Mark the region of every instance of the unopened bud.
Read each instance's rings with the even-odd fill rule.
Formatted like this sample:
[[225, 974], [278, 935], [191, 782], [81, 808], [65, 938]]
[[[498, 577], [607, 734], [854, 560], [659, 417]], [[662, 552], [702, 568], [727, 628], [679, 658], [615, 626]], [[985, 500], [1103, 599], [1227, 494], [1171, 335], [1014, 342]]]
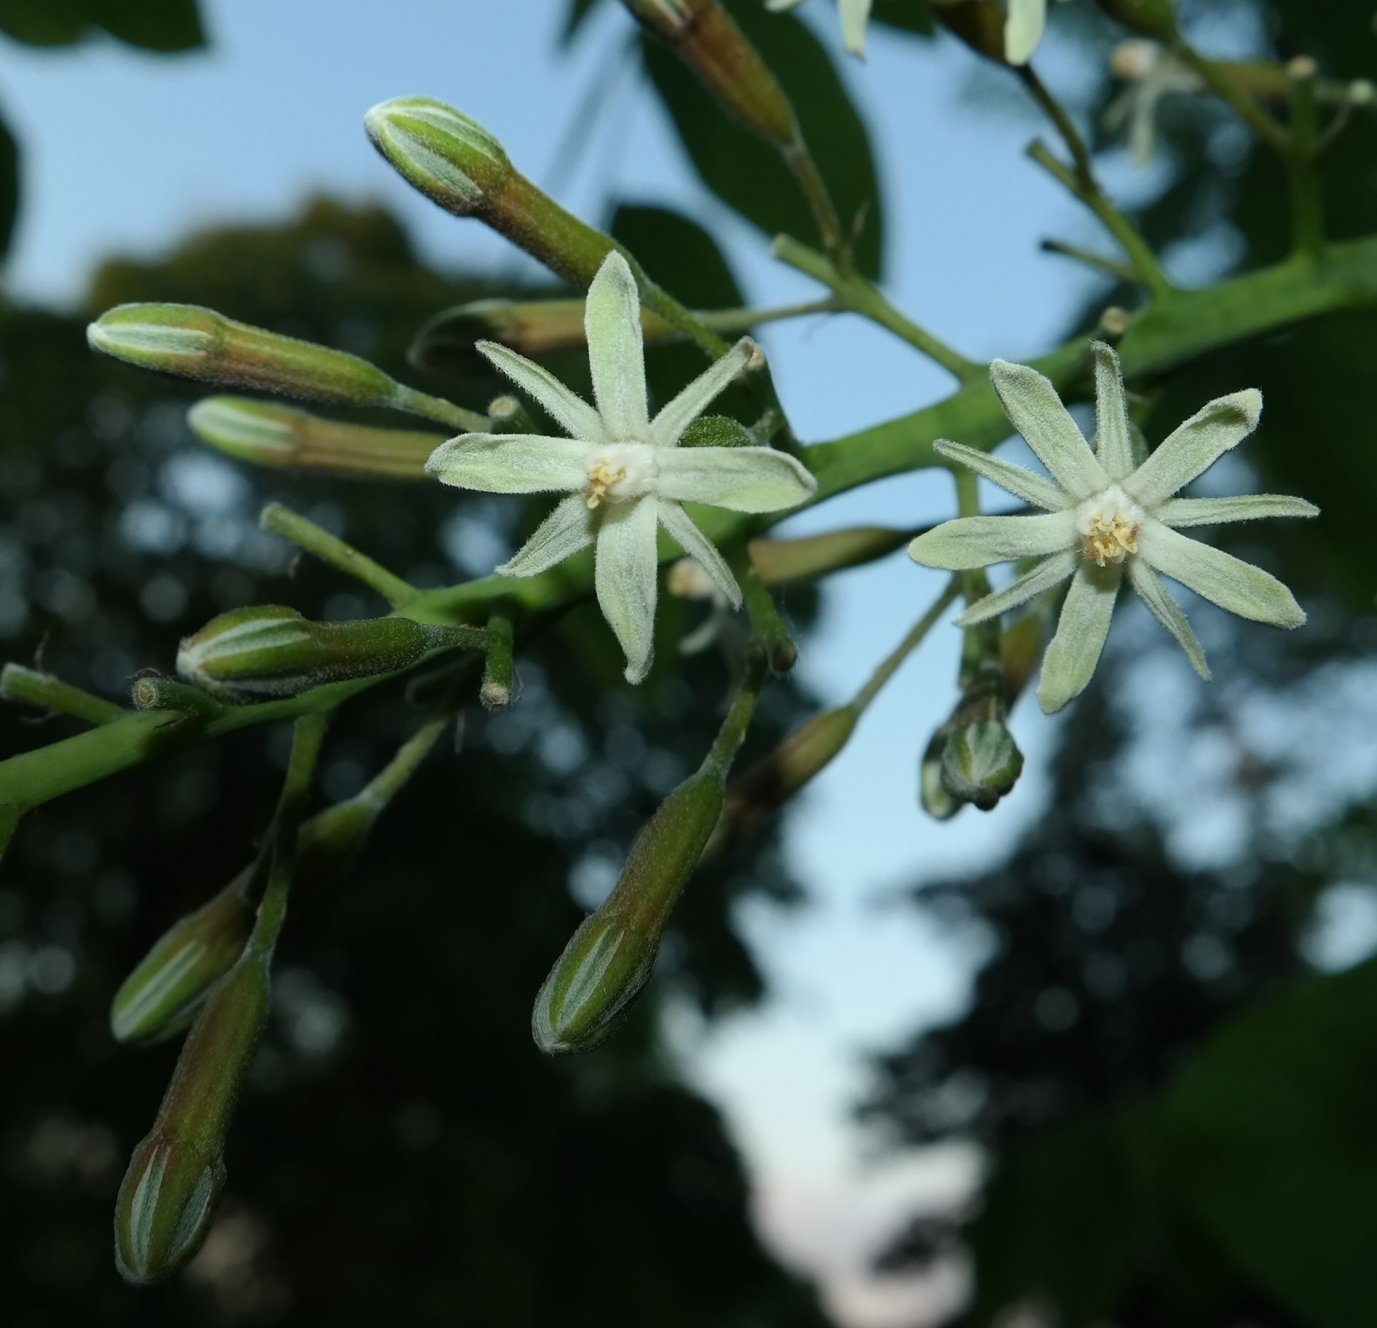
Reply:
[[230, 1119], [266, 1018], [269, 997], [267, 955], [250, 948], [211, 994], [185, 1041], [152, 1129], [135, 1150], [117, 1196], [114, 1221], [116, 1264], [124, 1278], [135, 1283], [157, 1282], [171, 1274], [197, 1251], [208, 1229], [225, 1180], [223, 1150]]
[[1101, 9], [1126, 28], [1147, 37], [1158, 39], [1173, 39], [1178, 33], [1173, 0], [1098, 0]]
[[991, 810], [1014, 786], [1022, 770], [1023, 756], [1002, 718], [989, 713], [985, 717], [958, 723], [947, 736], [941, 760], [941, 781], [946, 792], [958, 802], [968, 802], [985, 811]]
[[250, 606], [221, 614], [196, 633], [182, 640], [177, 657], [178, 672], [214, 695], [239, 702], [294, 696], [323, 684], [393, 672], [414, 665], [434, 650], [469, 641], [465, 629], [422, 624], [400, 616], [329, 623], [306, 620], [297, 610], [283, 606]]
[[774, 586], [817, 578], [841, 570], [875, 561], [904, 546], [912, 537], [912, 532], [883, 527], [859, 527], [796, 539], [762, 539], [753, 541], [750, 546], [751, 558], [764, 584]]
[[425, 462], [446, 435], [348, 424], [321, 418], [293, 408], [234, 396], [214, 396], [200, 401], [188, 411], [188, 423], [201, 440], [228, 456], [260, 466], [372, 477], [425, 480]]
[[357, 356], [240, 323], [209, 309], [183, 304], [124, 304], [106, 312], [86, 329], [89, 344], [95, 349], [132, 364], [224, 386], [256, 389], [352, 405], [390, 405], [399, 391], [391, 377]]
[[1000, 64], [1009, 64], [1006, 54], [1006, 10], [994, 0], [931, 0], [933, 16], [951, 32], [977, 53]]
[[437, 100], [421, 97], [391, 99], [372, 108], [365, 117], [365, 130], [376, 149], [413, 187], [457, 216], [481, 213], [514, 172], [503, 146], [481, 125]]
[[919, 766], [919, 798], [923, 809], [936, 820], [945, 821], [956, 815], [964, 804], [947, 791], [942, 777], [943, 759], [949, 727], [945, 725], [934, 733], [925, 750]]

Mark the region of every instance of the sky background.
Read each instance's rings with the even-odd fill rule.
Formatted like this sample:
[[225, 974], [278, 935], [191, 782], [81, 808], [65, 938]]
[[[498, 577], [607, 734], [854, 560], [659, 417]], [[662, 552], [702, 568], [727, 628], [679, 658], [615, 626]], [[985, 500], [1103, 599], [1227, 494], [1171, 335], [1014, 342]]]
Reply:
[[[519, 274], [528, 262], [478, 224], [451, 219], [409, 189], [374, 153], [361, 129], [365, 110], [388, 97], [418, 93], [445, 99], [495, 132], [520, 168], [589, 220], [604, 217], [613, 201], [659, 202], [689, 212], [718, 232], [753, 304], [815, 299], [817, 287], [771, 260], [766, 242], [700, 186], [655, 99], [625, 66], [630, 21], [619, 6], [604, 6], [570, 52], [556, 49], [564, 4], [513, 5], [510, 0], [293, 0], [201, 0], [212, 42], [206, 52], [164, 59], [105, 42], [51, 52], [0, 43], [0, 103], [23, 148], [23, 210], [6, 277], [12, 298], [58, 305], [76, 301], [98, 260], [113, 253], [152, 258], [200, 224], [288, 218], [310, 191], [383, 202], [402, 219], [433, 265]], [[886, 1154], [848, 1118], [866, 1084], [864, 1054], [960, 1010], [977, 955], [892, 900], [921, 878], [997, 860], [1042, 805], [1051, 720], [1020, 710], [1012, 725], [1029, 761], [1017, 790], [988, 817], [970, 810], [939, 827], [916, 804], [916, 757], [952, 703], [958, 633], [940, 627], [875, 703], [846, 751], [807, 792], [786, 847], [812, 902], [799, 911], [754, 904], [742, 916], [774, 995], [762, 1009], [706, 1028], [684, 1009], [670, 1013], [688, 1076], [720, 1105], [753, 1173], [757, 1217], [780, 1255], [822, 1278], [833, 1312], [857, 1328], [911, 1321], [914, 1293], [945, 1300], [956, 1283], [918, 1288], [874, 1284], [863, 1265], [909, 1211], [969, 1187], [976, 1161], [960, 1149]], [[1089, 219], [1022, 154], [1041, 126], [1018, 96], [974, 95], [975, 60], [952, 41], [922, 44], [873, 29], [867, 63], [846, 60], [844, 73], [868, 119], [888, 196], [888, 292], [897, 305], [975, 359], [1031, 357], [1055, 342], [1091, 284], [1075, 266], [1037, 250], [1043, 236], [1098, 242]], [[948, 376], [886, 333], [848, 316], [773, 327], [764, 336], [794, 428], [807, 440], [825, 439], [922, 406], [947, 391]], [[846, 701], [941, 588], [941, 578], [900, 556], [834, 578], [798, 669], [826, 705]], [[786, 534], [863, 523], [913, 525], [952, 514], [948, 480], [930, 473], [876, 484], [787, 523]], [[565, 126], [590, 88], [611, 79], [610, 101], [584, 151], [567, 161]], [[1111, 187], [1132, 200], [1154, 183], [1121, 155], [1106, 170]], [[1081, 73], [1056, 34], [1039, 60], [1054, 86]], [[834, 50], [840, 48], [832, 5], [813, 3], [805, 12]]]

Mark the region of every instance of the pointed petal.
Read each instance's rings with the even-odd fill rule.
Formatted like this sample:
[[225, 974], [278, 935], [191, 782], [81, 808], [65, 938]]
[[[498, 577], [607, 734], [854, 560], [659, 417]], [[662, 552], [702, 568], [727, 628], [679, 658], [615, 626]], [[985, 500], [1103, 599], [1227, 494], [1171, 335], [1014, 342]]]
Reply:
[[1091, 345], [1095, 361], [1096, 415], [1096, 454], [1101, 465], [1112, 479], [1120, 482], [1134, 471], [1133, 451], [1121, 369], [1117, 354], [1106, 343], [1096, 342]]
[[1049, 511], [1063, 510], [1072, 502], [1054, 483], [1020, 466], [993, 457], [979, 450], [945, 440], [937, 440], [934, 446], [939, 455], [960, 463], [1014, 495], [1033, 505]]
[[1011, 65], [1025, 65], [1043, 36], [1046, 13], [1046, 0], [1010, 0], [1004, 33], [1005, 58]]
[[910, 557], [927, 566], [951, 570], [969, 569], [1020, 558], [1065, 551], [1073, 546], [1077, 539], [1074, 512], [1066, 511], [1028, 516], [986, 516], [959, 518], [948, 521], [919, 536], [909, 544]]
[[606, 441], [606, 434], [597, 411], [544, 368], [499, 343], [478, 340], [476, 347], [493, 365], [531, 398], [573, 437], [595, 442]]
[[957, 626], [963, 628], [978, 624], [1014, 608], [1069, 577], [1075, 572], [1078, 562], [1078, 552], [1071, 550], [1050, 556], [1002, 590], [987, 595], [975, 602], [956, 621]]
[[1075, 499], [1084, 499], [1107, 488], [1110, 481], [1049, 380], [1041, 374], [1026, 366], [995, 360], [990, 367], [991, 380], [1009, 419], [1063, 490]]
[[432, 452], [425, 469], [449, 485], [485, 492], [514, 494], [582, 490], [587, 483], [586, 462], [589, 445], [581, 440], [532, 435], [504, 434], [465, 434], [448, 441]]
[[1182, 535], [1154, 520], [1144, 521], [1139, 537], [1139, 555], [1156, 569], [1219, 606], [1238, 616], [1284, 628], [1298, 628], [1307, 619], [1288, 588], [1267, 572], [1218, 549]]
[[1224, 452], [1239, 444], [1257, 425], [1262, 405], [1262, 395], [1254, 389], [1248, 389], [1210, 402], [1173, 432], [1123, 484], [1125, 492], [1150, 511], [1203, 472]]
[[676, 444], [690, 423], [697, 418], [742, 370], [756, 349], [755, 343], [748, 337], [740, 340], [662, 408], [650, 425], [650, 441], [657, 446], [669, 447]]
[[1260, 494], [1218, 498], [1180, 498], [1168, 500], [1155, 510], [1154, 518], [1171, 527], [1177, 528], [1228, 523], [1273, 517], [1312, 517], [1320, 514], [1317, 507], [1301, 498], [1281, 495]]
[[625, 259], [616, 250], [609, 253], [589, 287], [585, 307], [585, 325], [591, 373], [597, 405], [608, 437], [613, 441], [646, 441], [648, 426], [640, 305], [635, 277]]
[[648, 673], [653, 652], [658, 569], [657, 536], [657, 502], [651, 497], [605, 506], [596, 536], [595, 589], [600, 608], [627, 656], [626, 679], [639, 684]]
[[734, 608], [741, 608], [742, 594], [735, 578], [721, 554], [677, 502], [663, 501], [657, 504], [659, 520], [685, 553], [699, 564]]
[[767, 447], [718, 447], [706, 446], [667, 450], [657, 455], [659, 475], [655, 483], [656, 493], [667, 499], [701, 503], [749, 513], [764, 512], [794, 507], [812, 495], [816, 488], [816, 480], [800, 462], [786, 454]]
[[533, 576], [545, 571], [592, 544], [594, 539], [594, 513], [588, 509], [584, 494], [580, 492], [569, 496], [560, 502], [537, 528], [513, 558], [495, 569], [498, 574], [515, 577]]
[[871, 0], [839, 0], [839, 5], [844, 44], [849, 52], [859, 57], [865, 57], [866, 26], [871, 7]]
[[1202, 679], [1209, 681], [1211, 676], [1203, 648], [1184, 614], [1156, 572], [1141, 558], [1136, 557], [1129, 560], [1130, 581], [1135, 591], [1159, 623], [1168, 630], [1185, 652], [1192, 666]]
[[1038, 692], [1039, 702], [1046, 713], [1053, 714], [1080, 693], [1089, 682], [1104, 646], [1121, 577], [1122, 566], [1112, 565], [1103, 569], [1082, 562], [1074, 577], [1062, 608], [1055, 634], [1045, 654]]

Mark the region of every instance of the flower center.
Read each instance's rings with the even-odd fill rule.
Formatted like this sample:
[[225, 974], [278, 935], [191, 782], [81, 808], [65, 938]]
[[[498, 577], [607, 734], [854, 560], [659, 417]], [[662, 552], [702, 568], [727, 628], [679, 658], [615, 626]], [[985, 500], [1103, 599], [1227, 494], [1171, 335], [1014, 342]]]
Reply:
[[587, 469], [586, 504], [590, 511], [604, 504], [624, 501], [641, 496], [650, 491], [659, 472], [650, 446], [643, 444], [616, 444], [595, 454]]
[[1127, 496], [1117, 484], [1081, 504], [1077, 511], [1077, 528], [1082, 538], [1082, 553], [1102, 568], [1108, 563], [1121, 564], [1127, 555], [1137, 552], [1139, 535], [1144, 515], [1142, 509]]

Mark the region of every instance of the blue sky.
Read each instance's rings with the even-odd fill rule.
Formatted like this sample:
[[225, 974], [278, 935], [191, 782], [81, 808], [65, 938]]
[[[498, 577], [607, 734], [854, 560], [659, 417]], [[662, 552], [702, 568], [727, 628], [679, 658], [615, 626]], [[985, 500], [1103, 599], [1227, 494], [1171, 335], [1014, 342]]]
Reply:
[[[115, 251], [150, 257], [202, 222], [287, 217], [309, 190], [381, 200], [402, 217], [433, 264], [515, 270], [524, 262], [476, 223], [455, 222], [408, 190], [374, 153], [361, 130], [364, 111], [384, 98], [418, 92], [448, 100], [496, 132], [521, 168], [592, 219], [619, 198], [676, 205], [718, 228], [756, 304], [814, 298], [816, 287], [771, 260], [767, 244], [699, 186], [654, 99], [630, 77], [618, 80], [597, 140], [570, 173], [557, 160], [568, 116], [622, 50], [630, 22], [619, 6], [606, 6], [570, 54], [555, 50], [562, 4], [515, 6], [508, 0], [293, 0], [203, 0], [213, 44], [205, 53], [165, 60], [101, 42], [53, 53], [0, 44], [2, 107], [24, 146], [24, 209], [7, 276], [12, 297], [59, 304], [76, 298], [98, 258]], [[813, 904], [794, 913], [753, 905], [742, 918], [775, 988], [767, 1008], [705, 1031], [684, 1011], [671, 1021], [689, 1073], [721, 1103], [754, 1171], [760, 1219], [784, 1252], [825, 1273], [835, 1307], [854, 1324], [886, 1323], [893, 1309], [858, 1276], [860, 1261], [914, 1196], [967, 1183], [970, 1160], [954, 1154], [875, 1166], [845, 1114], [865, 1083], [859, 1054], [958, 1010], [974, 958], [907, 910], [881, 905], [884, 894], [960, 864], [972, 868], [999, 856], [1041, 804], [1049, 721], [1029, 710], [1014, 723], [1030, 763], [1017, 791], [991, 817], [969, 812], [941, 827], [923, 817], [915, 800], [916, 757], [951, 703], [958, 634], [943, 627], [879, 699], [844, 755], [806, 794], [806, 814], [794, 818], [788, 850]], [[896, 303], [975, 359], [1027, 357], [1051, 345], [1090, 284], [1075, 267], [1037, 252], [1042, 236], [1096, 241], [1091, 222], [1022, 155], [1026, 141], [1043, 128], [1015, 93], [987, 107], [969, 95], [975, 62], [952, 42], [923, 46], [874, 30], [868, 62], [846, 61], [845, 74], [872, 122], [889, 196], [890, 257], [887, 290]], [[947, 376], [887, 334], [848, 316], [772, 329], [765, 338], [794, 425], [806, 439], [823, 439], [920, 406], [946, 391]], [[939, 578], [899, 557], [837, 578], [799, 669], [826, 702], [846, 699], [940, 589]], [[801, 532], [863, 522], [912, 525], [950, 513], [951, 494], [942, 474], [892, 479], [798, 518], [786, 528]], [[1053, 36], [1043, 62], [1053, 77], [1076, 70]], [[830, 4], [807, 9], [834, 50], [839, 44]], [[1145, 182], [1117, 161], [1110, 179], [1136, 192]]]

